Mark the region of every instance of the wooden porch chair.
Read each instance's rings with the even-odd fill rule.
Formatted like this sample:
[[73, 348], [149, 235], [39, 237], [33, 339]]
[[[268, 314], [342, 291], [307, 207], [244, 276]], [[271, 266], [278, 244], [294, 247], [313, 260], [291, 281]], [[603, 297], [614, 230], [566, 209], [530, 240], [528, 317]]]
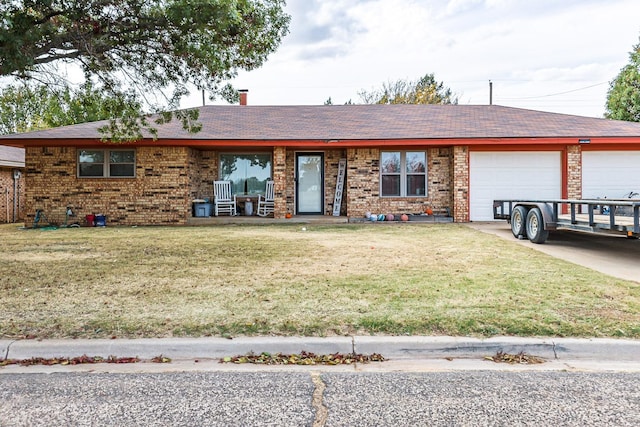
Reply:
[[232, 195], [231, 181], [214, 181], [214, 215], [217, 216], [221, 213], [226, 213], [232, 216], [236, 215], [236, 195]]
[[265, 196], [260, 195], [258, 196], [257, 215], [264, 217], [274, 213], [274, 181], [269, 180], [266, 184]]

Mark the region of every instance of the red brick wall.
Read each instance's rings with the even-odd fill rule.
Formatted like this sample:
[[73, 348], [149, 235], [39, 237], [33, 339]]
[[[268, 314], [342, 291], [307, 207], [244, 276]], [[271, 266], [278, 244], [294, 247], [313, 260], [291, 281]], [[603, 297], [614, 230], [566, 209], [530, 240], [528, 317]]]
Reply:
[[[24, 220], [25, 210], [24, 175], [21, 170], [21, 175], [17, 182], [17, 188], [16, 190], [13, 174], [14, 168], [8, 168], [0, 167], [0, 223], [9, 223], [14, 222], [14, 216], [16, 222]], [[17, 199], [14, 197], [17, 193]], [[14, 201], [17, 202], [14, 206]]]
[[73, 220], [85, 224], [84, 217], [89, 214], [103, 214], [107, 216], [107, 224], [128, 225], [169, 224], [185, 224], [187, 219], [191, 214], [191, 203], [194, 187], [188, 166], [196, 161], [197, 156], [188, 148], [176, 147], [136, 147], [136, 178], [101, 179], [76, 177], [76, 149], [68, 147], [54, 147], [38, 148], [26, 148], [26, 226], [32, 225], [36, 209], [42, 209], [51, 222], [62, 223], [65, 218], [66, 207], [71, 206], [76, 216]]
[[[336, 188], [339, 164], [340, 158], [346, 158], [346, 154], [345, 150], [333, 150], [325, 152], [324, 160], [325, 164], [325, 173], [324, 177], [325, 185], [325, 215], [333, 215]], [[346, 215], [346, 201], [347, 195], [346, 186], [348, 178], [345, 173], [345, 180], [343, 188], [343, 194], [340, 212], [341, 215]]]
[[[194, 198], [213, 198], [212, 183], [218, 175], [218, 153], [181, 147], [136, 147], [136, 178], [112, 179], [76, 178], [76, 149], [68, 147], [49, 147], [45, 148], [27, 148], [26, 153], [26, 225], [32, 223], [36, 209], [43, 209], [50, 221], [61, 223], [64, 219], [66, 207], [71, 206], [77, 216], [74, 220], [83, 223], [87, 214], [103, 214], [107, 216], [107, 224], [128, 225], [167, 224], [184, 224], [191, 215], [191, 203]], [[428, 148], [427, 153], [428, 197], [381, 198], [379, 194], [380, 182], [380, 149], [339, 149], [325, 151], [325, 215], [332, 215], [339, 158], [348, 158], [341, 213], [350, 217], [364, 217], [366, 212], [389, 213], [423, 213], [428, 207], [439, 213], [452, 212], [457, 222], [468, 218], [468, 177], [467, 148]], [[273, 152], [273, 174], [276, 185], [275, 218], [281, 218], [295, 209], [295, 150], [276, 147]]]
[[451, 216], [453, 213], [453, 197], [452, 186], [453, 180], [452, 157], [452, 148], [437, 148], [428, 150], [428, 159], [429, 163], [428, 168], [429, 198], [431, 201], [431, 208], [436, 212], [448, 212]]
[[[283, 196], [285, 201], [285, 214], [288, 213], [294, 214], [295, 210], [295, 150], [287, 149], [285, 154], [285, 158], [280, 160], [285, 162], [284, 165], [283, 177], [280, 179], [284, 179], [285, 185]], [[278, 202], [276, 199], [276, 206]]]
[[572, 199], [578, 199], [582, 198], [582, 151], [580, 146], [576, 145], [569, 145], [567, 148], [567, 198]]
[[467, 146], [454, 146], [453, 151], [452, 165], [453, 173], [453, 214], [454, 222], [469, 222], [469, 151]]
[[288, 195], [289, 183], [287, 167], [287, 159], [288, 155], [287, 150], [283, 147], [275, 147], [273, 151], [272, 160], [272, 168], [273, 166], [272, 176], [274, 180], [274, 218], [284, 218], [287, 212], [293, 212], [293, 210], [289, 210]]
[[[276, 178], [276, 215], [281, 214], [283, 216], [275, 216], [281, 218], [288, 212], [292, 214], [295, 212], [295, 166], [296, 150], [292, 149], [288, 149], [282, 155], [287, 157], [278, 157], [285, 167], [282, 173], [284, 186], [281, 199], [285, 201], [284, 210], [278, 211], [278, 197], [277, 184], [278, 180]], [[338, 169], [338, 164], [340, 159], [345, 157], [345, 150], [339, 149], [333, 150], [323, 151], [324, 155], [324, 215], [332, 215]], [[343, 195], [341, 215], [346, 215], [346, 195]], [[274, 157], [274, 169], [276, 168], [275, 163], [275, 154]]]
[[218, 172], [219, 166], [218, 156], [216, 151], [202, 151], [194, 149], [190, 151], [189, 174], [192, 185], [190, 195], [192, 199], [203, 199], [208, 198], [211, 202], [213, 199], [213, 181], [218, 179]]
[[[275, 195], [274, 218], [284, 218], [287, 213], [295, 213], [295, 150], [282, 147], [274, 147], [272, 154], [273, 168], [273, 177], [275, 184]], [[190, 194], [192, 198], [213, 198], [212, 189], [212, 181], [218, 178], [218, 152], [193, 150], [189, 158], [189, 176], [192, 183]], [[325, 162], [325, 215], [332, 215], [339, 159], [345, 156], [345, 150], [330, 150], [324, 152]], [[346, 216], [346, 201], [343, 196], [343, 208], [341, 214]]]
[[345, 189], [345, 196], [348, 200], [347, 209], [347, 216], [354, 218], [364, 217], [367, 212], [378, 213], [400, 213], [417, 214], [424, 213], [428, 207], [438, 213], [451, 212], [453, 202], [451, 189], [452, 177], [452, 150], [448, 148], [427, 148], [427, 171], [428, 197], [380, 197], [380, 149], [371, 148], [365, 149], [347, 149], [347, 169]]

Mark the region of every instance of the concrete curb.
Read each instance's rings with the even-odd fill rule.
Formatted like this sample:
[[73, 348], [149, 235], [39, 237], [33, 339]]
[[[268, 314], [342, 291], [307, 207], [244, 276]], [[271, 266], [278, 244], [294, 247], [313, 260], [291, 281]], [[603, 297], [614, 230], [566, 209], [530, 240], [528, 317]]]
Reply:
[[212, 338], [115, 339], [53, 340], [0, 340], [0, 359], [28, 359], [34, 357], [52, 358], [56, 357], [97, 356], [138, 357], [145, 360], [161, 355], [177, 360], [213, 359], [255, 352], [286, 353], [312, 352], [317, 354], [346, 353], [355, 352], [365, 354], [378, 353], [389, 359], [481, 358], [494, 355], [499, 351], [511, 354], [525, 353], [551, 360], [587, 360], [631, 362], [640, 362], [640, 341], [611, 339], [493, 337], [485, 339], [460, 337], [399, 336], [356, 336], [352, 337], [241, 337], [232, 339]]
[[511, 354], [517, 354], [521, 352], [551, 360], [574, 360], [578, 359], [593, 360], [628, 361], [640, 362], [640, 341], [630, 340], [602, 339], [550, 338], [495, 337], [484, 339], [479, 339], [463, 337], [368, 337], [354, 337], [355, 352], [364, 353], [378, 352], [388, 357], [408, 359], [461, 358], [476, 358], [495, 355], [499, 351]]

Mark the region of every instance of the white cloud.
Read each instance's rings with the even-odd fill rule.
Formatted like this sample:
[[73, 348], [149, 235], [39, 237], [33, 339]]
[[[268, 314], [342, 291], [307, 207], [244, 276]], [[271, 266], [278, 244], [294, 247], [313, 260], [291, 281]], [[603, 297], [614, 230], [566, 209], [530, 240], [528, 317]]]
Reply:
[[404, 78], [415, 79], [431, 72], [460, 96], [460, 103], [481, 104], [488, 102], [488, 80], [494, 81], [494, 103], [581, 115], [602, 116], [608, 84], [628, 61], [628, 54], [640, 34], [640, 1], [629, 0], [453, 0], [289, 0], [287, 9], [292, 16], [291, 32], [280, 48], [261, 69], [241, 74], [235, 81], [236, 86], [249, 89], [249, 104], [321, 104], [330, 96], [335, 104], [357, 99], [358, 90], [379, 87], [383, 82]]

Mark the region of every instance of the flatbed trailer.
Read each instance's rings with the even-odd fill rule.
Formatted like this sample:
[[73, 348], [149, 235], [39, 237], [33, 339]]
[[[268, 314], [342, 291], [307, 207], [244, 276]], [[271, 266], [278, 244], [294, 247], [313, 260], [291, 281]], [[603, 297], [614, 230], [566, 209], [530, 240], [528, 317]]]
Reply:
[[574, 200], [568, 199], [533, 200], [513, 199], [511, 200], [494, 200], [493, 205], [494, 219], [505, 219], [510, 223], [513, 236], [520, 239], [527, 238], [535, 243], [545, 243], [551, 230], [567, 229], [594, 233], [621, 234], [627, 237], [636, 239], [640, 237], [640, 199], [598, 199], [592, 200], [578, 199]]

